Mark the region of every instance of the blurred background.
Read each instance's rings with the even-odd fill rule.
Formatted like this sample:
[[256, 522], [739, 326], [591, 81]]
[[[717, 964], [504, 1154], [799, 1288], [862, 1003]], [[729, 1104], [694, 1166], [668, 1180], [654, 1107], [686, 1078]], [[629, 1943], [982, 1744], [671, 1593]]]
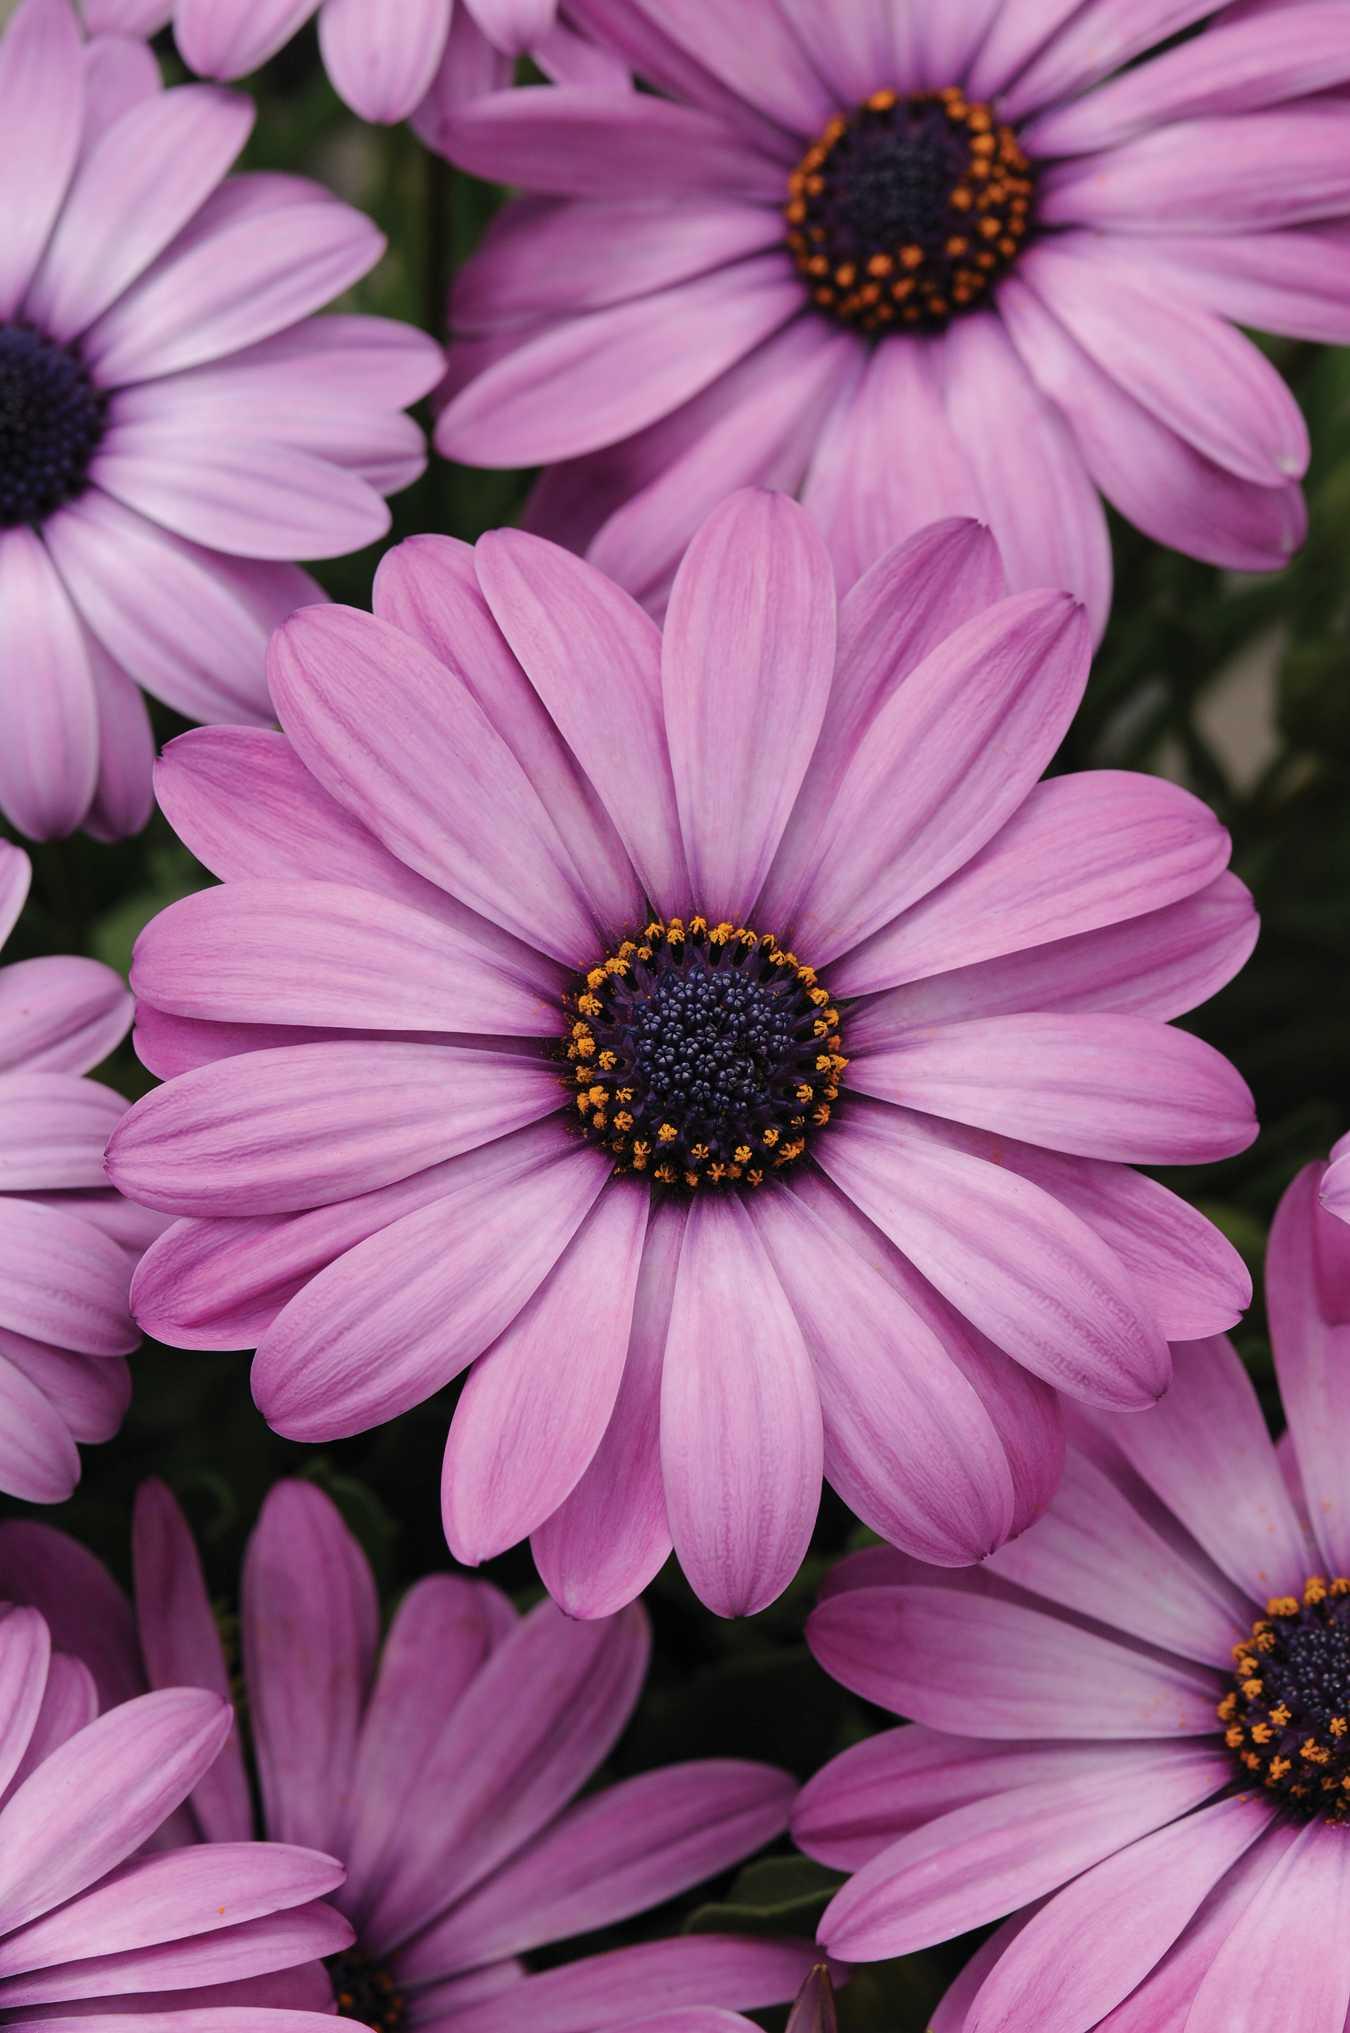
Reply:
[[[1126, 767], [1168, 775], [1205, 797], [1233, 833], [1235, 868], [1256, 893], [1263, 935], [1244, 974], [1188, 1023], [1234, 1060], [1255, 1091], [1263, 1135], [1244, 1157], [1200, 1173], [1168, 1173], [1166, 1182], [1200, 1204], [1242, 1250], [1257, 1277], [1257, 1301], [1236, 1338], [1273, 1414], [1274, 1399], [1258, 1272], [1275, 1200], [1296, 1171], [1350, 1125], [1350, 355], [1277, 341], [1271, 351], [1307, 412], [1316, 454], [1308, 485], [1312, 530], [1301, 558], [1280, 576], [1240, 580], [1163, 551], [1117, 521], [1115, 611], [1083, 709], [1055, 767]], [[134, 1406], [117, 1444], [84, 1450], [85, 1476], [73, 1500], [45, 1516], [94, 1546], [126, 1576], [131, 1495], [145, 1474], [164, 1473], [192, 1520], [227, 1628], [244, 1541], [266, 1490], [282, 1474], [307, 1476], [333, 1496], [370, 1554], [389, 1609], [412, 1580], [447, 1562], [436, 1495], [453, 1390], [373, 1434], [310, 1450], [272, 1435], [251, 1405], [247, 1354], [180, 1353], [148, 1345], [133, 1362]], [[824, 1567], [864, 1537], [827, 1493], [813, 1554], [789, 1594], [755, 1620], [723, 1624], [700, 1609], [671, 1564], [648, 1594], [657, 1647], [648, 1693], [612, 1764], [617, 1775], [696, 1755], [750, 1755], [782, 1762], [804, 1778], [843, 1745], [891, 1720], [865, 1708], [813, 1668], [799, 1634]], [[390, 240], [385, 261], [343, 306], [406, 319], [441, 334], [448, 283], [503, 196], [431, 157], [408, 130], [362, 127], [331, 93], [310, 29], [250, 83], [261, 112], [244, 165], [312, 175], [375, 217]], [[33, 895], [4, 957], [83, 952], [126, 971], [137, 932], [160, 908], [208, 879], [158, 817], [138, 840], [107, 848], [82, 837], [33, 848]], [[711, 1926], [811, 1933], [834, 1878], [785, 1853], [587, 1948], [666, 1929]], [[425, 477], [394, 502], [392, 540], [427, 529], [470, 538], [515, 516], [530, 476], [468, 471], [434, 459]], [[840, 2006], [845, 2033], [918, 2033], [972, 1941], [859, 1973]], [[333, 598], [366, 607], [381, 547], [315, 570]], [[494, 1561], [487, 1572], [524, 1603], [539, 1592], [527, 1552]], [[130, 1097], [152, 1085], [127, 1046], [101, 1074]], [[181, 728], [173, 714], [155, 709], [162, 740]], [[165, 72], [177, 62], [164, 38]]]

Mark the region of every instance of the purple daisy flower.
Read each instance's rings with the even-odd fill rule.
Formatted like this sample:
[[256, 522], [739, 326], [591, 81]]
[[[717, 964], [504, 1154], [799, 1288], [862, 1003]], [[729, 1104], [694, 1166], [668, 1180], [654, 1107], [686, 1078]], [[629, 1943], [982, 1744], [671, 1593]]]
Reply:
[[1273, 2026], [1342, 2033], [1350, 2003], [1350, 1547], [1350, 1233], [1317, 1205], [1323, 1166], [1309, 1165], [1284, 1197], [1271, 1234], [1266, 1273], [1270, 1326], [1289, 1433], [1274, 1447], [1242, 1361], [1223, 1337], [1178, 1348], [1174, 1383], [1165, 1403], [1141, 1417], [1077, 1414], [1064, 1479], [1046, 1517], [979, 1571], [952, 1577], [880, 1548], [847, 1561], [807, 1633], [825, 1670], [866, 1698], [915, 1720], [846, 1751], [806, 1786], [793, 1819], [797, 1841], [812, 1855], [855, 1873], [824, 1914], [820, 1939], [848, 1961], [894, 1956], [1013, 1915], [974, 1956], [932, 2024], [940, 2033], [1262, 2033]]
[[179, 1809], [190, 1793], [208, 1787], [230, 1749], [233, 1718], [229, 1702], [197, 1686], [165, 1686], [99, 1713], [94, 1676], [78, 1654], [53, 1647], [53, 1630], [36, 1608], [0, 1607], [0, 2022], [12, 2033], [316, 2033], [332, 2024], [328, 1984], [318, 1958], [343, 1952], [353, 1939], [348, 1921], [323, 1899], [343, 1882], [342, 1865], [306, 1846], [227, 1839], [195, 1843]]
[[[77, 1444], [110, 1440], [119, 1428], [131, 1394], [126, 1356], [141, 1340], [127, 1305], [131, 1273], [146, 1244], [165, 1229], [164, 1217], [126, 1202], [107, 1186], [102, 1147], [128, 1104], [113, 1091], [82, 1076], [118, 1046], [131, 1024], [131, 998], [113, 970], [85, 957], [43, 957], [0, 967], [0, 1392], [0, 1490], [31, 1502], [57, 1502], [69, 1497], [81, 1474]], [[0, 945], [2, 949], [25, 901], [31, 873], [27, 855], [0, 842]]]
[[389, 526], [384, 494], [408, 485], [425, 463], [422, 433], [401, 408], [430, 387], [442, 369], [439, 348], [414, 329], [372, 317], [311, 317], [378, 260], [384, 241], [369, 220], [301, 178], [228, 174], [253, 122], [249, 100], [202, 85], [163, 91], [147, 46], [112, 37], [84, 44], [70, 0], [24, 0], [0, 37], [0, 180], [11, 199], [0, 269], [0, 809], [22, 831], [44, 839], [86, 825], [103, 837], [136, 831], [148, 817], [153, 743], [140, 685], [192, 720], [268, 721], [262, 657], [269, 629], [298, 603], [323, 596], [291, 559], [333, 556], [377, 539]]
[[509, 83], [514, 55], [547, 43], [555, 29], [557, 0], [405, 0], [178, 0], [156, 9], [157, 26], [172, 16], [179, 50], [189, 67], [203, 76], [229, 81], [245, 76], [271, 57], [316, 13], [322, 58], [335, 89], [358, 116], [377, 123], [397, 123], [412, 114], [430, 93], [458, 101], [468, 80], [478, 88], [500, 89]]
[[127, 1194], [181, 1218], [145, 1256], [132, 1297], [141, 1325], [176, 1346], [255, 1347], [254, 1399], [287, 1437], [325, 1441], [390, 1419], [470, 1369], [447, 1442], [442, 1507], [451, 1550], [472, 1565], [532, 1534], [540, 1573], [573, 1615], [603, 1615], [636, 1596], [674, 1547], [700, 1598], [723, 1615], [760, 1609], [787, 1585], [809, 1545], [823, 1472], [863, 1519], [897, 1544], [943, 1564], [973, 1561], [1029, 1522], [1053, 1485], [1061, 1446], [1055, 1388], [1111, 1407], [1150, 1405], [1169, 1381], [1168, 1339], [1232, 1325], [1250, 1293], [1239, 1259], [1203, 1218], [1130, 1165], [1219, 1158], [1255, 1135], [1248, 1090], [1216, 1052], [1166, 1022], [1211, 994], [1246, 958], [1256, 921], [1213, 814], [1175, 785], [1114, 771], [1036, 782], [1066, 730], [1088, 675], [1088, 628], [1065, 594], [1003, 596], [993, 541], [975, 524], [939, 525], [887, 557], [838, 605], [829, 558], [809, 516], [783, 495], [745, 493], [713, 512], [681, 565], [664, 631], [588, 563], [521, 532], [404, 543], [380, 566], [374, 611], [309, 609], [274, 636], [268, 665], [281, 734], [221, 729], [182, 737], [160, 765], [162, 809], [221, 884], [170, 906], [140, 935], [133, 969], [142, 1059], [168, 1083], [136, 1105], [111, 1138], [109, 1173]]
[[[381, 1649], [375, 1581], [331, 1501], [310, 1485], [290, 1480], [272, 1490], [248, 1547], [241, 1584], [243, 1670], [266, 1832], [282, 1842], [319, 1846], [343, 1859], [347, 1882], [333, 1897], [352, 1923], [356, 1942], [328, 1964], [340, 2015], [380, 2029], [430, 2027], [441, 2033], [591, 2033], [673, 2007], [711, 2004], [751, 2009], [791, 1998], [818, 1953], [809, 1944], [696, 1934], [604, 1952], [530, 1974], [522, 1957], [642, 1913], [738, 1862], [785, 1830], [794, 1786], [789, 1774], [749, 1761], [702, 1760], [646, 1773], [579, 1799], [626, 1727], [645, 1678], [650, 1637], [640, 1608], [601, 1622], [571, 1622], [546, 1600], [522, 1618], [493, 1586], [450, 1573], [424, 1578], [403, 1597]], [[134, 1522], [135, 1610], [93, 1556], [52, 1528], [24, 1523], [0, 1528], [0, 1587], [21, 1588], [118, 1691], [175, 1680], [225, 1693], [230, 1679], [190, 1532], [169, 1491], [153, 1482], [139, 1491]], [[189, 1803], [205, 1840], [241, 1844], [253, 1833], [253, 1810], [238, 1746], [231, 1746]]]
[[548, 465], [529, 511], [536, 531], [579, 548], [640, 597], [659, 605], [684, 545], [712, 502], [746, 482], [796, 490], [818, 518], [844, 586], [884, 550], [938, 516], [981, 515], [999, 538], [1013, 588], [1064, 585], [1084, 601], [1099, 632], [1110, 607], [1110, 550], [1100, 494], [1149, 535], [1188, 554], [1241, 570], [1278, 567], [1303, 539], [1307, 429], [1281, 377], [1232, 322], [1334, 343], [1350, 339], [1350, 156], [1340, 88], [1350, 80], [1350, 48], [1340, 1], [1220, 9], [1213, 0], [866, 0], [826, 9], [816, 0], [768, 0], [747, 10], [716, 0], [569, 0], [569, 17], [661, 94], [637, 93], [628, 81], [493, 93], [462, 107], [441, 127], [440, 146], [467, 169], [523, 189], [453, 287], [450, 397], [436, 439], [446, 456], [493, 467]]

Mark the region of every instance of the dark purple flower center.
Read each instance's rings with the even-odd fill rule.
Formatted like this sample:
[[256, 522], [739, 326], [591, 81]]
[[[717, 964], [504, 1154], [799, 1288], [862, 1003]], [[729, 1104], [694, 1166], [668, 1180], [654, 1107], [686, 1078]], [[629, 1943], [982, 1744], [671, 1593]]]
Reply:
[[1029, 231], [1034, 193], [1032, 170], [1012, 128], [997, 121], [990, 108], [953, 89], [907, 95], [878, 90], [851, 115], [832, 120], [789, 178], [788, 245], [816, 306], [836, 319], [864, 331], [940, 330], [956, 315], [981, 304], [993, 283], [1013, 262]]
[[804, 1155], [811, 1135], [829, 1122], [845, 1065], [837, 1011], [813, 971], [770, 935], [699, 917], [653, 921], [592, 969], [566, 1001], [571, 1020], [563, 1042], [582, 1135], [612, 1153], [616, 1172], [646, 1173], [655, 1185], [678, 1190], [742, 1183], [752, 1188]]
[[374, 1962], [356, 1947], [326, 1959], [339, 2016], [362, 2023], [380, 2033], [391, 2033], [406, 2022], [406, 2002], [388, 1971]]
[[1350, 1578], [1311, 1577], [1300, 1596], [1272, 1598], [1248, 1638], [1235, 1647], [1234, 1688], [1219, 1705], [1219, 1716], [1226, 1726], [1226, 1740], [1244, 1770], [1301, 1816], [1350, 1821]]
[[0, 323], [0, 528], [38, 523], [81, 492], [104, 428], [106, 400], [94, 384], [77, 354], [26, 325]]

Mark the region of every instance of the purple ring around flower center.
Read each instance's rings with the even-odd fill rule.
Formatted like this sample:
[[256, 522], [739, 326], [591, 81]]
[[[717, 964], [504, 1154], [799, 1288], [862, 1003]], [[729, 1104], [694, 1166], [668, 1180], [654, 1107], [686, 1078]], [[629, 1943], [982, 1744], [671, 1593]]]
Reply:
[[376, 2033], [395, 2033], [406, 2021], [406, 2001], [389, 1971], [355, 1947], [326, 1958], [338, 2016], [367, 2025]]
[[38, 524], [82, 491], [106, 421], [106, 397], [95, 385], [77, 352], [24, 323], [0, 323], [0, 528]]
[[1270, 1598], [1266, 1614], [1234, 1649], [1234, 1687], [1217, 1707], [1227, 1743], [1243, 1771], [1302, 1817], [1350, 1821], [1350, 1578], [1313, 1576], [1298, 1595]]
[[789, 250], [817, 308], [841, 322], [869, 333], [941, 329], [957, 314], [977, 307], [1015, 259], [1030, 230], [1035, 187], [1032, 168], [1011, 126], [998, 122], [990, 107], [952, 89], [906, 95], [890, 90], [875, 91], [854, 113], [833, 119], [790, 176], [786, 214]]
[[562, 1042], [582, 1136], [612, 1153], [617, 1173], [645, 1174], [658, 1187], [690, 1192], [701, 1185], [757, 1186], [804, 1155], [811, 1135], [829, 1124], [845, 1066], [837, 1010], [813, 971], [769, 934], [699, 916], [652, 921], [591, 970], [565, 1002], [570, 1021]]

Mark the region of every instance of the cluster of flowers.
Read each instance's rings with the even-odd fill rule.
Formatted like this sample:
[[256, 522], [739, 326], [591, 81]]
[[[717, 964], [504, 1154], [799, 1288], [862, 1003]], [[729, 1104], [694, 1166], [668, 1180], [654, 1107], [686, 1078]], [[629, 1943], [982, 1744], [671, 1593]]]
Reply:
[[[1175, 1024], [1243, 966], [1257, 921], [1214, 814], [1175, 784], [1108, 769], [1045, 777], [1080, 702], [1111, 598], [1104, 496], [1155, 539], [1232, 568], [1275, 567], [1302, 539], [1306, 430], [1278, 373], [1229, 320], [1316, 340], [1350, 340], [1350, 32], [1343, 0], [753, 0], [82, 0], [21, 0], [0, 40], [0, 807], [29, 838], [136, 833], [153, 802], [212, 877], [142, 931], [130, 983], [80, 957], [0, 968], [0, 1488], [27, 1504], [69, 1497], [83, 1445], [117, 1434], [142, 1331], [180, 1349], [251, 1349], [258, 1411], [287, 1438], [322, 1443], [388, 1422], [462, 1376], [440, 1491], [447, 1546], [468, 1569], [527, 1539], [548, 1597], [523, 1616], [488, 1582], [436, 1573], [405, 1595], [382, 1642], [373, 1575], [329, 1500], [294, 1480], [267, 1498], [241, 1577], [243, 1709], [189, 1528], [165, 1485], [142, 1486], [131, 1532], [134, 1596], [61, 1530], [24, 1518], [0, 1526], [0, 2026], [50, 2033], [300, 2033], [330, 2016], [452, 2033], [727, 2033], [797, 1994], [792, 2033], [829, 2033], [846, 1970], [1001, 1922], [945, 1997], [933, 2033], [1345, 2033], [1350, 1968], [1350, 1142], [1294, 1181], [1273, 1229], [1265, 1284], [1289, 1434], [1276, 1448], [1227, 1332], [1252, 1298], [1242, 1259], [1200, 1212], [1136, 1168], [1222, 1160], [1256, 1136], [1251, 1095], [1225, 1059]], [[732, 1618], [780, 1597], [810, 1547], [824, 1480], [881, 1542], [842, 1564], [807, 1627], [822, 1670], [907, 1723], [855, 1745], [808, 1782], [741, 1760], [682, 1764], [589, 1792], [642, 1692], [649, 1638], [639, 1596], [673, 1552], [702, 1604]], [[254, 113], [237, 80], [316, 14], [325, 66], [349, 106], [520, 190], [453, 285], [450, 350], [405, 325], [322, 309], [376, 263], [383, 242], [363, 215], [297, 177], [234, 169]], [[531, 1963], [718, 1874], [784, 1832], [846, 1878], [812, 1943], [701, 1934]], [[541, 467], [521, 530], [407, 539], [380, 560], [369, 613], [330, 604], [299, 565], [377, 542], [426, 452], [407, 407], [436, 389], [438, 450], [477, 465]], [[88, 1076], [127, 1035], [158, 1086], [133, 1107]], [[25, 903], [28, 856], [0, 843], [0, 940]], [[194, 81], [165, 90], [147, 38], [169, 27]], [[195, 724], [155, 757], [144, 691]]]

